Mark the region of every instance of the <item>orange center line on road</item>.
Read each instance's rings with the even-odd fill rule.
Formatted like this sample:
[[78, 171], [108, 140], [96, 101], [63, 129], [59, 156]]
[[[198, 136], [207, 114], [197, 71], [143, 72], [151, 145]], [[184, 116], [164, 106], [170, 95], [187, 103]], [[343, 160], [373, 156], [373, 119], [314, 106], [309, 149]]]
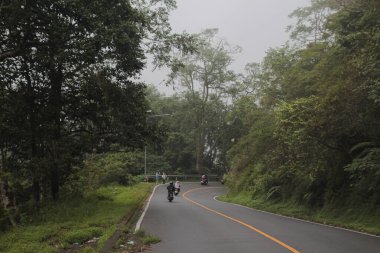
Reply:
[[182, 196], [188, 201], [211, 212], [212, 212], [228, 219], [236, 222], [254, 231], [271, 240], [275, 242], [283, 247], [294, 253], [301, 253], [301, 252], [288, 245], [276, 238], [246, 223], [242, 221], [235, 218], [229, 216], [223, 213], [217, 211], [194, 201], [185, 195], [196, 190], [206, 189], [210, 189], [208, 188], [196, 188], [185, 192]]

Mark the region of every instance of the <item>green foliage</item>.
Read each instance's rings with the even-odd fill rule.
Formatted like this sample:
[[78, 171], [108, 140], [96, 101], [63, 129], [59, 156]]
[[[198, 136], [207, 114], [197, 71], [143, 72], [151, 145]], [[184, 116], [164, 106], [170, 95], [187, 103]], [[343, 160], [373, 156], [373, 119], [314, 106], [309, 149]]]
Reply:
[[[195, 148], [195, 170], [199, 173], [204, 173], [212, 169], [214, 164], [216, 163], [219, 143], [216, 128], [220, 127], [223, 123], [223, 118], [224, 108], [221, 97], [226, 94], [230, 86], [236, 79], [235, 73], [229, 69], [233, 60], [232, 56], [240, 51], [240, 47], [232, 47], [224, 40], [217, 37], [218, 29], [207, 29], [195, 35], [194, 47], [196, 50], [191, 54], [175, 54], [174, 59], [168, 79], [167, 83], [171, 85], [176, 85], [185, 90], [184, 95], [187, 102], [188, 110], [192, 120], [191, 124]], [[209, 147], [209, 152], [207, 152], [207, 147]], [[225, 163], [221, 166], [225, 167]]]
[[69, 232], [65, 234], [64, 238], [63, 236], [63, 241], [70, 244], [77, 243], [81, 244], [95, 237], [100, 237], [102, 234], [102, 230], [101, 228], [89, 227], [91, 228], [86, 228]]
[[[100, 187], [114, 184], [127, 186], [144, 181], [144, 177], [140, 175], [144, 173], [144, 154], [141, 152], [131, 152], [122, 151], [118, 152], [110, 152], [102, 154], [97, 154], [89, 155], [81, 167], [75, 167], [63, 188], [63, 193], [66, 197], [77, 196], [82, 196], [85, 191], [97, 189]], [[149, 168], [148, 174], [154, 174], [155, 170], [168, 171], [169, 166], [166, 161], [165, 162], [161, 156], [147, 155], [147, 168]], [[98, 198], [103, 198], [100, 194]]]
[[273, 142], [274, 120], [273, 115], [261, 109], [257, 109], [252, 111], [251, 112], [251, 122], [253, 122], [249, 131], [244, 137], [240, 138], [236, 144], [229, 150], [229, 155], [231, 162], [232, 171], [240, 171], [249, 164], [253, 163], [255, 164], [265, 160], [264, 155], [272, 149]]
[[155, 236], [147, 235], [145, 231], [140, 229], [134, 233], [140, 238], [141, 242], [145, 245], [149, 245], [159, 243], [161, 240]]
[[352, 182], [351, 188], [357, 196], [352, 201], [356, 201], [359, 199], [372, 200], [374, 205], [380, 204], [380, 148], [365, 148], [361, 153], [357, 155], [353, 162], [345, 167], [345, 170], [350, 173], [350, 175]]
[[290, 36], [294, 41], [298, 43], [302, 46], [306, 45], [310, 43], [316, 43], [320, 42], [325, 41], [331, 36], [327, 28], [327, 19], [331, 13], [338, 7], [330, 0], [311, 0], [311, 6], [304, 7], [298, 8], [289, 15], [289, 17], [297, 19], [296, 24], [292, 26], [289, 26], [287, 30], [290, 31]]
[[44, 205], [31, 216], [25, 217], [22, 226], [15, 228], [0, 235], [0, 252], [53, 252], [71, 246], [72, 243], [79, 243], [95, 237], [100, 237], [99, 241], [96, 247], [96, 253], [116, 229], [116, 225], [120, 222], [125, 215], [131, 212], [144, 201], [150, 192], [152, 187], [150, 184], [138, 184], [131, 187], [117, 186], [110, 186], [101, 188], [85, 194], [84, 197], [71, 198], [66, 200], [62, 200]]
[[152, 236], [147, 235], [149, 236], [144, 236], [141, 241], [142, 241], [143, 244], [148, 245], [159, 243], [161, 241], [158, 237]]
[[379, 73], [380, 63], [379, 59], [380, 46], [378, 42], [379, 40], [380, 18], [378, 1], [373, 0], [363, 1], [357, 0], [335, 15], [333, 21], [330, 25], [337, 33], [337, 40], [341, 48], [345, 54], [349, 54], [351, 56], [346, 58], [351, 71], [354, 70], [354, 75], [359, 81], [358, 86], [366, 91], [369, 98], [379, 105], [380, 88], [379, 79]]
[[[148, 118], [148, 124], [156, 124], [165, 127], [167, 132], [166, 138], [157, 138], [155, 143], [149, 143], [148, 148], [148, 171], [152, 172], [163, 169], [167, 172], [186, 173], [191, 174], [200, 172], [196, 170], [197, 152], [196, 153], [199, 134], [199, 123], [202, 115], [203, 119], [203, 134], [205, 147], [210, 147], [202, 151], [202, 170], [214, 173], [223, 174], [227, 167], [226, 157], [226, 153], [231, 145], [231, 139], [234, 134], [232, 127], [229, 127], [226, 117], [228, 110], [228, 106], [224, 104], [223, 99], [213, 94], [209, 94], [207, 100], [202, 102], [201, 98], [189, 91], [169, 97], [164, 97], [153, 90], [149, 95], [148, 98], [154, 111], [151, 115], [158, 114], [170, 114], [170, 117], [156, 117]], [[156, 155], [164, 157], [164, 160], [168, 162], [169, 166], [165, 167], [158, 164], [149, 165], [149, 161], [153, 158], [149, 157], [152, 153]]]
[[[194, 51], [190, 43], [194, 39], [188, 34], [172, 34], [168, 19], [169, 13], [176, 5], [175, 0], [154, 0], [142, 1], [106, 0], [92, 1], [79, 0], [69, 1], [44, 0], [28, 1], [4, 1], [0, 5], [0, 164], [0, 225], [11, 223], [14, 227], [33, 198], [36, 208], [41, 201], [56, 200], [69, 192], [83, 194], [83, 187], [89, 184], [93, 187], [110, 183], [132, 184], [134, 174], [141, 173], [141, 155], [105, 155], [82, 169], [82, 162], [88, 154], [101, 154], [111, 151], [140, 150], [148, 140], [157, 137], [159, 130], [146, 125], [147, 102], [145, 98], [145, 85], [135, 81], [145, 63], [145, 53], [150, 52], [158, 65], [168, 63], [171, 59], [165, 56], [172, 47], [184, 52]], [[89, 181], [85, 177], [85, 173], [90, 174]]]
[[377, 211], [374, 212], [370, 207], [360, 208], [349, 208], [333, 206], [327, 207], [323, 209], [317, 209], [298, 204], [288, 200], [284, 201], [269, 201], [264, 198], [252, 198], [250, 192], [241, 192], [239, 193], [226, 195], [218, 197], [220, 200], [244, 205], [253, 208], [283, 215], [317, 222], [330, 225], [353, 229], [364, 232], [380, 235], [380, 213]]
[[142, 172], [143, 168], [143, 154], [140, 152], [118, 152], [116, 153], [109, 153], [105, 154], [97, 155], [85, 161], [84, 168], [84, 174], [89, 182], [94, 182], [90, 184], [96, 187], [100, 185], [106, 185], [112, 183], [117, 183], [123, 185], [127, 185], [133, 183], [132, 179], [132, 175], [136, 175]]
[[[228, 152], [231, 168], [227, 181], [233, 195], [243, 191], [250, 199], [245, 202], [260, 200], [266, 207], [274, 203], [293, 203], [297, 206], [302, 206], [300, 212], [309, 212], [309, 207], [319, 211], [327, 209], [326, 214], [343, 215], [345, 223], [356, 223], [356, 219], [368, 219], [372, 214], [377, 225], [380, 189], [379, 173], [380, 121], [380, 109], [377, 98], [379, 75], [378, 47], [379, 25], [379, 5], [374, 1], [352, 0], [340, 6], [337, 1], [312, 1], [312, 6], [296, 10], [291, 16], [299, 18], [292, 35], [295, 43], [304, 42], [292, 49], [289, 45], [276, 49], [270, 49], [262, 64], [255, 64], [254, 87], [260, 87], [260, 91], [253, 96], [235, 100], [233, 106], [234, 121], [240, 124], [239, 139]], [[366, 215], [350, 214], [345, 210], [366, 210]], [[356, 227], [368, 226], [372, 228], [368, 221]], [[249, 106], [249, 102], [256, 103], [257, 107]], [[312, 43], [307, 42], [312, 34], [313, 38]]]
[[195, 163], [195, 158], [193, 149], [194, 145], [193, 140], [191, 140], [189, 135], [184, 133], [179, 132], [181, 129], [172, 129], [173, 132], [169, 132], [168, 137], [164, 145], [164, 151], [163, 155], [169, 162], [171, 168], [180, 172], [185, 172], [189, 173], [193, 170]]

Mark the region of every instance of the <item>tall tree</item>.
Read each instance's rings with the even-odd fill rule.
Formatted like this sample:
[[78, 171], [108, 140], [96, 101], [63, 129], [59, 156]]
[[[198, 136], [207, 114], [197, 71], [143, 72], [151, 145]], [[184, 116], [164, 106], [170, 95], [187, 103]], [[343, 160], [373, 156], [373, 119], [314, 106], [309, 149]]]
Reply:
[[311, 43], [316, 43], [320, 42], [327, 41], [331, 35], [327, 27], [327, 18], [334, 10], [338, 6], [330, 0], [312, 0], [310, 6], [298, 8], [292, 12], [289, 16], [291, 18], [296, 18], [296, 24], [288, 27], [287, 29], [290, 33], [290, 38], [297, 44], [302, 47]]
[[[1, 130], [2, 170], [1, 179], [11, 180], [3, 174], [23, 171], [19, 181], [25, 178], [28, 183], [23, 189], [33, 188], [35, 201], [39, 202], [41, 194], [46, 196], [48, 186], [54, 199], [58, 198], [59, 188], [71, 172], [72, 164], [80, 162], [85, 152], [102, 152], [110, 148], [112, 143], [118, 142], [121, 146], [134, 147], [141, 147], [147, 135], [145, 124], [146, 103], [144, 99], [144, 85], [130, 80], [138, 75], [144, 64], [146, 50], [154, 52], [157, 59], [168, 47], [175, 46], [180, 47], [180, 36], [171, 35], [167, 17], [169, 13], [175, 6], [175, 1], [127, 1], [123, 0], [101, 1], [58, 1], [54, 0], [42, 1], [13, 1], [3, 0], [0, 4], [0, 63], [1, 107], [6, 109], [1, 111]], [[160, 39], [156, 44], [151, 43], [144, 47], [143, 38]]]
[[196, 42], [195, 46], [196, 50], [193, 54], [184, 55], [180, 54], [175, 57], [172, 66], [169, 76], [168, 83], [180, 86], [188, 92], [187, 98], [194, 111], [195, 119], [196, 158], [196, 170], [202, 173], [204, 156], [207, 124], [206, 121], [206, 116], [211, 93], [220, 98], [225, 95], [229, 85], [234, 81], [236, 76], [229, 68], [233, 60], [232, 55], [240, 51], [239, 47], [232, 47], [224, 40], [217, 38], [217, 29], [208, 29], [196, 35]]

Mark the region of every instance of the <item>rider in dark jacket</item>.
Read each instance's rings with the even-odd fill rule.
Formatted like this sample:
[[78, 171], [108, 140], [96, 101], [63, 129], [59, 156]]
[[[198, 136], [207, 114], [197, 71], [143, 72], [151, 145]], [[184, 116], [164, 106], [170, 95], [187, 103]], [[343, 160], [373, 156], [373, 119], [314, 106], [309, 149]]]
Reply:
[[171, 192], [173, 194], [175, 190], [175, 188], [173, 182], [171, 181], [169, 185], [167, 186], [168, 194], [168, 198], [170, 194]]

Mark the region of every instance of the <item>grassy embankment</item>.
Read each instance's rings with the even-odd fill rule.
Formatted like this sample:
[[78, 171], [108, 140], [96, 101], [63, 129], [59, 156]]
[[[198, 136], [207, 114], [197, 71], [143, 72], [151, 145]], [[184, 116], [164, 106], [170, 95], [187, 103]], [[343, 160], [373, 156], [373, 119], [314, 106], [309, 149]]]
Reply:
[[335, 226], [342, 227], [373, 234], [380, 235], [380, 210], [367, 210], [364, 208], [357, 209], [351, 208], [345, 208], [333, 207], [316, 210], [290, 202], [279, 202], [267, 201], [264, 199], [252, 199], [251, 194], [245, 192], [241, 192], [237, 194], [230, 194], [218, 197], [218, 200], [239, 204], [261, 210], [283, 215], [302, 219]]
[[78, 198], [67, 200], [62, 200], [56, 203], [50, 203], [39, 210], [33, 217], [29, 217], [22, 225], [6, 233], [0, 234], [0, 252], [15, 253], [29, 253], [36, 252], [40, 253], [61, 252], [62, 249], [68, 248], [75, 244], [79, 245], [95, 237], [99, 238], [98, 243], [87, 246], [81, 247], [78, 252], [97, 252], [103, 247], [104, 243], [115, 231], [118, 223], [129, 213], [134, 211], [146, 198], [151, 191], [152, 184], [141, 183], [130, 187], [116, 186], [109, 186], [101, 188], [89, 194], [82, 198]]

